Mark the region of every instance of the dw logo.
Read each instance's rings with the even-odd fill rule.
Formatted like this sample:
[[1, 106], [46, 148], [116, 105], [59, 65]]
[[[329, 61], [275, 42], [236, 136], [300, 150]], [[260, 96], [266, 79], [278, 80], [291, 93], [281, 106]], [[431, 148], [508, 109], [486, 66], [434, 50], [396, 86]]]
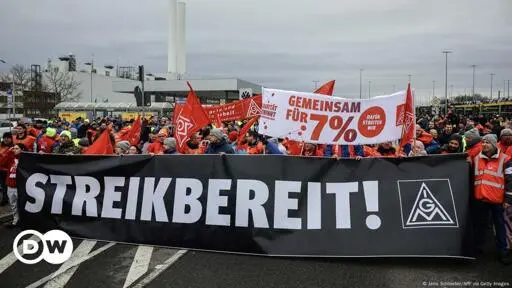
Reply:
[[458, 221], [453, 196], [449, 179], [431, 179], [429, 180], [401, 180], [397, 181], [400, 200], [402, 222], [403, 228], [450, 227], [458, 227]]
[[[63, 231], [59, 230], [53, 230], [49, 231], [43, 235], [37, 231], [33, 230], [25, 230], [18, 234], [15, 239], [13, 245], [13, 251], [16, 258], [24, 264], [35, 264], [39, 262], [43, 259], [50, 264], [61, 264], [69, 259], [73, 251], [73, 244], [69, 235]], [[27, 239], [26, 235], [33, 235]], [[34, 256], [39, 253], [39, 256]], [[23, 241], [21, 237], [25, 238]], [[43, 244], [40, 246], [40, 242]], [[21, 254], [19, 250], [19, 249], [21, 249]]]

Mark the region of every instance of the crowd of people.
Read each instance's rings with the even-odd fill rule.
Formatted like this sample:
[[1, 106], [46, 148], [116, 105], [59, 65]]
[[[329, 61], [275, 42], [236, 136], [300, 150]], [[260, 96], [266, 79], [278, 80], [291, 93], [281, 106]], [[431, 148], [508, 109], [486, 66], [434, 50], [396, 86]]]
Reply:
[[[19, 156], [23, 151], [44, 154], [85, 154], [97, 140], [102, 133], [107, 132], [116, 155], [217, 154], [233, 154], [252, 155], [263, 154], [317, 157], [351, 158], [360, 159], [366, 157], [403, 157], [458, 153], [467, 153], [467, 159], [475, 167], [475, 227], [478, 235], [485, 235], [485, 231], [488, 226], [488, 216], [492, 214], [497, 247], [500, 252], [500, 260], [505, 263], [511, 263], [507, 251], [508, 239], [512, 239], [512, 226], [505, 216], [505, 210], [512, 202], [512, 187], [512, 171], [510, 159], [512, 155], [512, 126], [509, 120], [497, 115], [486, 117], [482, 115], [469, 116], [459, 115], [450, 112], [446, 115], [417, 115], [416, 136], [412, 142], [400, 148], [395, 143], [389, 142], [374, 145], [319, 145], [312, 143], [303, 143], [284, 138], [272, 138], [257, 134], [257, 121], [251, 129], [244, 128], [247, 121], [224, 122], [222, 127], [207, 126], [191, 136], [186, 142], [185, 148], [178, 149], [171, 120], [166, 117], [154, 117], [141, 121], [139, 134], [136, 143], [126, 140], [124, 136], [135, 126], [135, 119], [124, 121], [119, 118], [100, 118], [92, 120], [78, 118], [74, 120], [56, 119], [31, 123], [18, 123], [12, 132], [3, 135], [0, 145], [0, 175], [3, 198], [2, 205], [10, 204], [13, 210], [14, 218], [10, 225], [16, 225], [18, 221], [16, 210], [17, 193], [15, 177]], [[477, 247], [481, 248], [483, 238], [477, 238]], [[486, 171], [494, 171], [488, 175]]]

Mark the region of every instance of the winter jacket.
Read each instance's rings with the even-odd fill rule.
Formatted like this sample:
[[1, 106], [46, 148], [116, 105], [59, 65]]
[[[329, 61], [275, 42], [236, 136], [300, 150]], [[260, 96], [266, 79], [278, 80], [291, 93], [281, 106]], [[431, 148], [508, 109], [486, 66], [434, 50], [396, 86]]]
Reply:
[[275, 143], [270, 141], [269, 140], [265, 146], [265, 150], [266, 154], [275, 155], [283, 155], [283, 154], [279, 149], [278, 145]]
[[14, 159], [14, 155], [10, 149], [13, 145], [9, 146], [8, 146], [3, 143], [1, 143], [0, 146], [0, 170], [7, 171], [10, 167], [11, 163]]
[[480, 141], [479, 143], [478, 143], [471, 147], [466, 147], [466, 153], [468, 153], [468, 157], [470, 157], [472, 159], [477, 156], [477, 155], [481, 153], [482, 149], [482, 145]]
[[28, 152], [34, 152], [34, 145], [36, 138], [27, 134], [22, 138], [18, 138], [18, 136], [14, 137], [13, 136], [13, 140], [14, 144], [20, 144], [20, 143], [24, 145]]
[[327, 145], [324, 154], [325, 157], [331, 157], [335, 155], [342, 158], [347, 158], [364, 157], [364, 149], [362, 145]]
[[154, 140], [156, 141], [152, 143], [148, 146], [147, 151], [148, 153], [159, 154], [165, 151], [164, 150], [162, 143], [158, 140]]
[[438, 142], [434, 140], [432, 140], [432, 141], [429, 145], [425, 145], [425, 149], [428, 154], [439, 154], [440, 152], [440, 148], [441, 148]]
[[70, 141], [70, 142], [61, 143], [54, 148], [53, 153], [56, 154], [80, 154], [81, 150], [81, 148], [77, 146], [75, 146], [74, 142]]
[[16, 158], [16, 156], [14, 156], [13, 161], [11, 161], [8, 171], [5, 184], [6, 182], [7, 187], [12, 188], [16, 188], [16, 172], [19, 160], [19, 154]]
[[38, 147], [39, 151], [43, 151], [45, 153], [52, 153], [57, 144], [57, 142], [55, 138], [47, 137], [49, 136], [45, 135], [41, 137], [38, 142]]
[[221, 153], [230, 154], [235, 154], [235, 153], [231, 145], [224, 139], [223, 139], [218, 143], [210, 143], [205, 153], [206, 154], [217, 154]]
[[498, 149], [504, 153], [509, 156], [512, 156], [512, 145], [510, 146], [504, 146], [500, 141], [498, 144]]

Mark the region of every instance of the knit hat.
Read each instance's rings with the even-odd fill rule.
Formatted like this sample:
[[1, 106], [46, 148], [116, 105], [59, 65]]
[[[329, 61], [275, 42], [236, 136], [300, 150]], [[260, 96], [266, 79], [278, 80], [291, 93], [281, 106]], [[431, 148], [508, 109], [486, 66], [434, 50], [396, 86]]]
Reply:
[[90, 146], [89, 141], [87, 138], [82, 138], [78, 141], [78, 145], [82, 147], [86, 147]]
[[67, 137], [70, 139], [72, 139], [71, 134], [69, 131], [65, 130], [60, 133], [60, 137], [66, 136]]
[[500, 136], [512, 136], [512, 129], [505, 128], [507, 129], [503, 129], [500, 134]]
[[229, 134], [228, 139], [232, 142], [236, 141], [238, 139], [238, 135], [239, 135], [237, 131], [231, 131]]
[[223, 131], [222, 129], [213, 129], [210, 131], [210, 135], [215, 137], [220, 140], [222, 140], [224, 136]]
[[487, 141], [488, 142], [495, 148], [497, 148], [497, 144], [498, 140], [496, 135], [494, 134], [486, 134], [482, 139], [483, 141]]
[[77, 138], [77, 133], [78, 133], [76, 128], [70, 128], [70, 132], [73, 139], [76, 138]]
[[116, 148], [120, 148], [121, 150], [126, 151], [131, 147], [130, 142], [126, 141], [121, 141], [116, 144]]
[[51, 138], [55, 137], [57, 133], [56, 129], [52, 128], [46, 128], [46, 136], [47, 136]]
[[472, 129], [468, 131], [463, 134], [467, 141], [469, 137], [472, 140], [468, 141], [467, 142], [468, 146], [471, 147], [475, 145], [476, 143], [480, 142], [482, 138], [481, 138], [479, 133], [477, 129]]
[[176, 149], [176, 142], [175, 138], [169, 137], [170, 138], [166, 138], [163, 142], [163, 145], [169, 147], [169, 149]]

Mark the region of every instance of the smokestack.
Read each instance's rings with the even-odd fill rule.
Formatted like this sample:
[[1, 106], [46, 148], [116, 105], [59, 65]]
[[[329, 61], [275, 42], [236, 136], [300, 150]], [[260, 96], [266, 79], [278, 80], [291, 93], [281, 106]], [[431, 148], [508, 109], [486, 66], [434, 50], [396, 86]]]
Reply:
[[180, 76], [184, 76], [186, 73], [186, 4], [183, 2], [179, 2], [177, 9], [177, 71]]
[[168, 66], [167, 73], [169, 78], [176, 78], [177, 68], [177, 8], [178, 10], [177, 0], [169, 0], [169, 8], [168, 39]]

